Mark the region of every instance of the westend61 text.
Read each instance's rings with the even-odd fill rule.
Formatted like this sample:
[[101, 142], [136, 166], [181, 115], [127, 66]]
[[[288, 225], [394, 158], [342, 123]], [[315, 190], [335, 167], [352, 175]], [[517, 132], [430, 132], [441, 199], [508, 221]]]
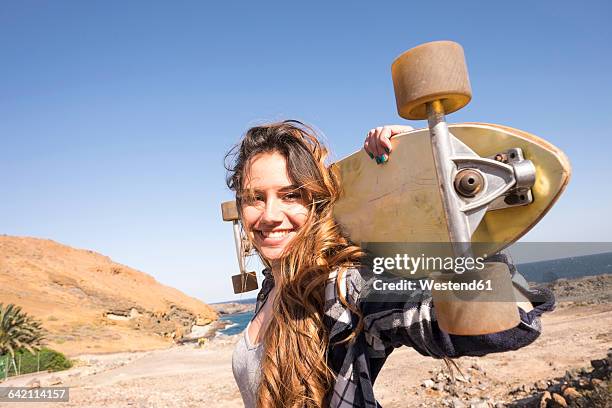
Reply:
[[484, 269], [484, 257], [479, 257], [475, 258], [469, 257], [436, 257], [421, 255], [416, 257], [405, 254], [396, 254], [396, 257], [375, 257], [373, 260], [373, 273], [380, 274], [387, 270], [406, 271], [411, 274], [415, 274], [419, 270], [437, 271], [450, 270], [460, 274], [468, 270], [480, 270]]
[[436, 282], [432, 279], [427, 279], [416, 281], [403, 279], [399, 281], [391, 282], [386, 282], [380, 279], [378, 279], [373, 281], [373, 286], [375, 290], [384, 291], [410, 291], [415, 290], [418, 288], [422, 290], [453, 291], [489, 291], [493, 290], [491, 280], [475, 280], [468, 282]]

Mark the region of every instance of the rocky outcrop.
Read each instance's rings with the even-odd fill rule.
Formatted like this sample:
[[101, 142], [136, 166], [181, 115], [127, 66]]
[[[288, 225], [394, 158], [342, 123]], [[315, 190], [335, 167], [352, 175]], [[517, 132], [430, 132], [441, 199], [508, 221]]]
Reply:
[[599, 304], [612, 302], [612, 274], [602, 274], [594, 276], [588, 276], [572, 279], [561, 278], [554, 281], [542, 284], [531, 284], [534, 285], [542, 285], [552, 290], [555, 294], [556, 300], [562, 306], [566, 306], [570, 304], [575, 306]]
[[211, 304], [210, 306], [216, 310], [220, 315], [233, 314], [248, 312], [253, 312], [255, 309], [255, 303], [251, 303], [247, 304], [234, 302], [227, 303], [223, 303]]
[[507, 389], [507, 383], [489, 377], [484, 369], [477, 363], [473, 363], [468, 367], [463, 367], [461, 371], [453, 369], [454, 375], [448, 375], [451, 371], [444, 369], [430, 370], [430, 377], [421, 381], [421, 388], [416, 390], [416, 395], [428, 396], [438, 396], [440, 400], [439, 406], [457, 408], [509, 408], [608, 407], [612, 406], [611, 380], [612, 370], [612, 349], [610, 349], [606, 358], [592, 360], [589, 368], [567, 370], [564, 376], [551, 379], [542, 379], [532, 383], [522, 384], [508, 390], [504, 398], [491, 398], [491, 390]]
[[198, 342], [202, 339], [210, 339], [215, 337], [217, 331], [222, 330], [227, 326], [231, 324], [230, 322], [221, 320], [217, 320], [210, 324], [204, 325], [193, 325], [190, 333], [184, 335], [179, 339], [177, 339], [177, 343], [181, 344], [193, 342]]
[[612, 386], [611, 382], [612, 370], [612, 349], [609, 349], [606, 358], [591, 360], [589, 368], [567, 370], [564, 376], [545, 381], [543, 380], [536, 382], [533, 386], [525, 385], [514, 389], [509, 393], [520, 397], [505, 406], [512, 408], [540, 407], [544, 408], [553, 407], [612, 407]]
[[47, 338], [49, 346], [70, 355], [86, 352], [105, 352], [154, 349], [165, 346], [191, 332], [193, 326], [206, 326], [217, 320], [218, 314], [210, 306], [171, 287], [162, 284], [147, 274], [117, 263], [107, 257], [89, 250], [76, 249], [53, 241], [33, 238], [0, 236], [0, 302], [18, 304], [28, 313], [41, 321], [48, 332]]

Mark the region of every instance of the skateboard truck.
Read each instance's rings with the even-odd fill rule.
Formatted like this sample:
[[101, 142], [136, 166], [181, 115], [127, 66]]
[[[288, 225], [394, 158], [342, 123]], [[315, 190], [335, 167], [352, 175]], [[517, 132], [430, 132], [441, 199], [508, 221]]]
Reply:
[[[473, 257], [471, 238], [487, 211], [527, 204], [533, 200], [530, 190], [535, 181], [535, 167], [529, 160], [525, 160], [519, 148], [497, 153], [493, 158], [481, 157], [449, 132], [445, 115], [457, 111], [470, 102], [472, 95], [463, 49], [459, 44], [449, 41], [439, 41], [420, 45], [399, 56], [392, 65], [392, 74], [397, 105], [399, 115], [407, 119], [427, 119], [435, 168], [451, 245], [455, 257]], [[490, 296], [483, 292], [468, 300], [456, 298], [433, 289], [432, 294], [439, 326], [448, 333], [464, 335], [476, 335], [496, 332], [515, 327], [520, 321], [516, 302], [491, 301]], [[475, 279], [491, 279], [495, 287], [503, 287], [512, 291], [511, 276], [506, 264], [490, 263], [484, 270], [465, 272]], [[437, 275], [435, 279], [450, 280], [458, 275], [453, 273]]]
[[531, 161], [524, 159], [522, 149], [518, 148], [514, 148], [497, 154], [493, 157], [494, 160], [512, 165], [515, 173], [516, 180], [516, 185], [505, 195], [494, 200], [489, 206], [489, 211], [523, 205], [529, 204], [533, 202], [533, 197], [531, 189], [535, 182], [535, 167]]
[[535, 166], [529, 160], [525, 160], [520, 147], [497, 153], [494, 157], [481, 157], [449, 132], [445, 115], [457, 111], [470, 102], [472, 94], [463, 49], [459, 44], [447, 40], [420, 45], [399, 56], [391, 66], [398, 111], [401, 116], [407, 119], [428, 119], [433, 155], [449, 231], [449, 241], [455, 244], [455, 256], [470, 255], [469, 244], [472, 235], [488, 211], [532, 203], [533, 198], [530, 190], [535, 181]]
[[240, 273], [232, 276], [232, 282], [235, 295], [236, 294], [243, 293], [258, 289], [258, 285], [255, 271], [246, 272], [245, 267], [245, 258], [250, 251], [250, 244], [247, 239], [243, 235], [240, 229], [238, 212], [235, 200], [221, 203], [222, 217], [224, 221], [231, 221], [233, 225], [234, 236], [236, 252]]
[[[439, 152], [437, 155], [441, 162], [450, 162], [455, 165], [451, 168], [450, 178], [452, 185], [444, 186], [449, 192], [448, 196], [443, 199], [455, 202], [458, 213], [455, 218], [457, 226], [465, 222], [469, 236], [458, 235], [462, 242], [469, 242], [472, 235], [482, 220], [486, 212], [511, 207], [530, 204], [533, 200], [531, 189], [535, 181], [535, 167], [531, 161], [524, 159], [521, 148], [514, 148], [502, 153], [498, 153], [492, 158], [482, 158], [449, 132], [450, 143], [452, 150]], [[494, 157], [506, 157], [505, 161], [498, 160]], [[436, 172], [440, 167], [436, 161]]]

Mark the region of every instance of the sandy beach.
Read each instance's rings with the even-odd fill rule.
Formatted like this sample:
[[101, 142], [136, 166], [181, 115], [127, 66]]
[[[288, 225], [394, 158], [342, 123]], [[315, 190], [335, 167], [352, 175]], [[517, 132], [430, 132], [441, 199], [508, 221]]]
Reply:
[[[38, 381], [43, 386], [52, 384], [70, 387], [70, 402], [52, 404], [61, 407], [242, 407], [241, 397], [234, 381], [231, 368], [231, 357], [236, 336], [214, 339], [202, 348], [187, 345], [146, 352], [120, 353], [78, 356], [78, 365], [69, 370], [58, 373], [33, 374], [7, 380], [1, 386], [23, 386]], [[487, 406], [518, 400], [520, 396], [515, 390], [524, 385], [530, 389], [537, 382], [563, 376], [567, 370], [589, 366], [591, 360], [605, 357], [612, 344], [612, 304], [580, 305], [572, 304], [559, 304], [557, 310], [543, 317], [544, 334], [531, 345], [521, 350], [477, 358], [465, 357], [457, 360], [464, 373], [472, 376], [474, 388], [464, 398], [487, 400]], [[424, 381], [441, 375], [444, 363], [422, 356], [413, 350], [405, 347], [396, 350], [390, 357], [375, 385], [376, 396], [384, 407], [447, 406], [451, 397], [447, 391], [423, 386]], [[21, 403], [20, 407], [41, 407], [39, 403]]]

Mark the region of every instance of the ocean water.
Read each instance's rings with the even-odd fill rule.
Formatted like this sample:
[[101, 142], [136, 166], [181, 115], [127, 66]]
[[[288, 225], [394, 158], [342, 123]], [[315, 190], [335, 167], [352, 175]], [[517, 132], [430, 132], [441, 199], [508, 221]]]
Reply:
[[[518, 264], [516, 269], [530, 282], [541, 283], [554, 281], [563, 278], [567, 279], [604, 274], [612, 274], [612, 252], [598, 254], [572, 257], [529, 263]], [[224, 316], [221, 320], [229, 321], [233, 323], [220, 332], [221, 334], [230, 335], [241, 333], [246, 327], [253, 315], [253, 312], [246, 312], [237, 314]], [[235, 301], [238, 303], [256, 303], [256, 298]]]
[[550, 282], [563, 278], [568, 279], [586, 276], [592, 276], [606, 274], [612, 274], [612, 252], [607, 252], [599, 254], [571, 257], [530, 263], [518, 264], [517, 269], [528, 281], [539, 283]]
[[[232, 335], [240, 333], [245, 329], [248, 323], [253, 316], [254, 312], [244, 312], [224, 316], [219, 320], [228, 321], [232, 323], [218, 333], [225, 335]], [[251, 298], [249, 299], [243, 299], [235, 301], [229, 301], [234, 303], [249, 304], [256, 304], [256, 298]]]
[[233, 323], [224, 329], [218, 332], [225, 335], [232, 335], [240, 333], [244, 330], [253, 316], [253, 312], [246, 312], [242, 313], [227, 315], [219, 320], [229, 321]]

